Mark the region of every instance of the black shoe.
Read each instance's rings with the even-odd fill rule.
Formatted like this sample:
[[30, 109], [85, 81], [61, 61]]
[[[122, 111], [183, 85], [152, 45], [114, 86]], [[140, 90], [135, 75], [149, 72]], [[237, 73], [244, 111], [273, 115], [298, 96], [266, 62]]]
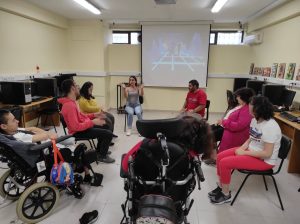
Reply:
[[218, 186], [217, 188], [208, 193], [208, 197], [210, 198], [215, 197], [218, 193], [222, 191], [222, 190], [223, 189]]
[[114, 144], [112, 141], [109, 145], [109, 146], [113, 146]]
[[107, 155], [109, 155], [113, 152], [109, 151], [108, 150]]
[[118, 135], [113, 134], [113, 138], [118, 138]]
[[104, 157], [99, 157], [99, 162], [108, 163], [114, 163], [115, 161], [116, 160], [112, 158], [107, 155]]
[[85, 175], [84, 180], [83, 178], [83, 182], [87, 183], [91, 183], [92, 178], [91, 175]]
[[101, 185], [103, 178], [103, 174], [98, 173], [94, 173], [94, 175], [91, 181], [91, 186], [97, 186], [95, 187], [100, 186], [101, 186]]
[[231, 202], [231, 195], [230, 191], [228, 195], [226, 195], [221, 191], [217, 193], [217, 195], [211, 198], [210, 199], [211, 203], [214, 204], [218, 204], [218, 205]]
[[71, 191], [75, 198], [79, 199], [83, 198], [84, 194], [79, 184], [74, 184], [69, 187], [66, 188], [70, 191]]
[[84, 213], [83, 215], [79, 220], [80, 224], [90, 224], [95, 222], [96, 220], [97, 222], [98, 216], [98, 212], [97, 210], [93, 210], [95, 211]]

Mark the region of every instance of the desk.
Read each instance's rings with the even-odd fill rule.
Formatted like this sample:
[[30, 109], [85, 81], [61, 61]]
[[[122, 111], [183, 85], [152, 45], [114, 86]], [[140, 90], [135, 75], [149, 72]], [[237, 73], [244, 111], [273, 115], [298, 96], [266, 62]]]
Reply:
[[[20, 127], [24, 127], [26, 126], [26, 122], [28, 122], [38, 117], [38, 111], [41, 109], [45, 109], [53, 99], [53, 97], [48, 97], [48, 98], [40, 100], [35, 102], [31, 102], [30, 104], [21, 105], [17, 105], [21, 108], [22, 112], [21, 119], [19, 125]], [[59, 126], [60, 124], [59, 120], [59, 116], [58, 113], [56, 117], [54, 117], [54, 122], [56, 126]], [[0, 104], [0, 108], [3, 107], [10, 106], [12, 105], [6, 104]], [[42, 119], [42, 123], [44, 121], [43, 117]]]
[[[283, 134], [289, 137], [292, 141], [292, 146], [291, 146], [289, 162], [288, 167], [288, 172], [291, 173], [300, 173], [300, 124], [295, 122], [288, 121], [287, 119], [280, 117], [279, 113], [275, 113], [274, 119], [275, 117], [275, 119], [278, 123], [281, 129], [282, 133]], [[296, 116], [300, 116], [300, 112], [294, 112], [290, 114], [292, 114]]]

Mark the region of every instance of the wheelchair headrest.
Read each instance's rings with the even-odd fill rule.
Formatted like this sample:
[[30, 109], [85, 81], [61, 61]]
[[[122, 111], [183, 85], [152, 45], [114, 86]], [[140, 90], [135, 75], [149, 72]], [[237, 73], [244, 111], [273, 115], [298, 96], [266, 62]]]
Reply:
[[179, 118], [170, 118], [172, 119], [167, 119], [147, 120], [138, 120], [136, 123], [137, 129], [140, 134], [144, 137], [152, 139], [157, 138], [157, 133], [161, 133], [165, 135], [168, 138], [175, 138], [179, 136], [184, 126], [183, 124], [183, 120]]

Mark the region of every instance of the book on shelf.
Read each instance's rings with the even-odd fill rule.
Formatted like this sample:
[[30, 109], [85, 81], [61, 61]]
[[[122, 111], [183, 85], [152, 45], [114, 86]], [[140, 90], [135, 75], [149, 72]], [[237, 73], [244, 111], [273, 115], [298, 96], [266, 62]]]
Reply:
[[278, 78], [283, 79], [284, 77], [285, 71], [286, 63], [280, 63], [279, 66], [277, 77]]
[[271, 72], [270, 77], [276, 78], [277, 71], [278, 65], [278, 63], [273, 63], [271, 68]]
[[287, 72], [285, 78], [285, 79], [289, 80], [293, 80], [295, 70], [296, 64], [297, 63], [289, 63], [287, 70]]
[[300, 81], [300, 66], [299, 64], [298, 70], [296, 72], [295, 79], [296, 81]]
[[267, 67], [263, 68], [263, 76], [270, 77], [271, 71], [271, 67]]
[[249, 73], [250, 75], [254, 74], [254, 63], [251, 63], [250, 66]]

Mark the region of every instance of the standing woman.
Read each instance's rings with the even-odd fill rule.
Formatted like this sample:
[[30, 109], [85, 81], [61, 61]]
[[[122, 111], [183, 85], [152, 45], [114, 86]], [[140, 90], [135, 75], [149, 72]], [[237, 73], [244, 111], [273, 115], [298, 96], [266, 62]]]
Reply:
[[142, 118], [142, 111], [141, 104], [139, 100], [139, 96], [143, 96], [144, 95], [143, 84], [141, 84], [138, 88], [137, 83], [137, 78], [134, 76], [130, 76], [129, 81], [129, 86], [126, 87], [125, 84], [121, 84], [124, 89], [125, 97], [127, 99], [126, 104], [125, 111], [127, 112], [128, 116], [127, 130], [126, 135], [130, 137], [131, 133], [133, 118], [134, 113], [135, 113], [140, 121]]
[[[81, 96], [78, 101], [79, 106], [82, 113], [92, 113], [103, 112], [101, 113], [105, 114], [106, 118], [105, 117], [106, 124], [109, 130], [114, 131], [114, 124], [115, 120], [114, 116], [110, 113], [104, 111], [97, 103], [94, 96], [92, 95], [93, 91], [93, 83], [88, 81], [84, 83], [80, 90], [80, 94]], [[113, 135], [113, 137], [118, 137], [115, 135]]]

